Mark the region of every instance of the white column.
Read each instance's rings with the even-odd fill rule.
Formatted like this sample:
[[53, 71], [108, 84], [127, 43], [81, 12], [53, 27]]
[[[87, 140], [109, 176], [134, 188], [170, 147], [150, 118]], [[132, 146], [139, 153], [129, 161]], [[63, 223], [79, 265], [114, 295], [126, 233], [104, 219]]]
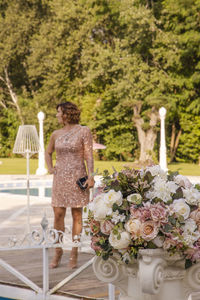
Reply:
[[39, 158], [38, 163], [38, 169], [36, 170], [36, 174], [39, 175], [43, 175], [47, 174], [47, 169], [45, 167], [44, 147], [43, 127], [44, 116], [45, 116], [43, 112], [41, 111], [40, 111], [37, 116], [39, 121], [39, 137], [40, 147], [38, 157]]
[[159, 163], [160, 167], [165, 171], [167, 171], [167, 162], [166, 149], [165, 132], [165, 123], [166, 109], [163, 107], [162, 106], [159, 110], [160, 120], [161, 120], [160, 137], [160, 148]]

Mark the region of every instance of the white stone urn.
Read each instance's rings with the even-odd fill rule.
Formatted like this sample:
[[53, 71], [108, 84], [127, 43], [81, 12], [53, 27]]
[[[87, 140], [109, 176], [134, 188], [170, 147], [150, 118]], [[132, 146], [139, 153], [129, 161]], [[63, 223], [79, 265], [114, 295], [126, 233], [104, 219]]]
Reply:
[[105, 261], [100, 257], [96, 257], [93, 266], [94, 272], [98, 279], [104, 282], [111, 283], [117, 287], [120, 291], [120, 300], [200, 300], [200, 263], [195, 264], [186, 270], [184, 267], [184, 260], [179, 257], [170, 256], [167, 253], [160, 249], [148, 249], [144, 250], [140, 250], [138, 259], [127, 265], [127, 264], [121, 262], [114, 256]]

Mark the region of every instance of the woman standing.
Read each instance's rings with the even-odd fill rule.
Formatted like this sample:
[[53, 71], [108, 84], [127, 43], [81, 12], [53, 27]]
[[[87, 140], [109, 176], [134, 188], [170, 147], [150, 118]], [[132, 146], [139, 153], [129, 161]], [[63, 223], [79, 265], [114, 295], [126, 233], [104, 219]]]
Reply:
[[[62, 129], [55, 130], [52, 134], [45, 153], [45, 158], [49, 173], [53, 175], [52, 198], [52, 205], [54, 213], [54, 228], [64, 232], [65, 228], [64, 220], [67, 207], [71, 207], [72, 219], [73, 219], [72, 230], [72, 240], [80, 236], [82, 229], [82, 207], [88, 204], [89, 200], [89, 188], [94, 187], [93, 168], [93, 154], [92, 135], [90, 130], [88, 127], [79, 125], [80, 115], [80, 111], [75, 104], [69, 102], [57, 104], [57, 112], [56, 116], [59, 123], [63, 125]], [[62, 248], [56, 248], [54, 256], [50, 266], [51, 268], [55, 268], [59, 265], [63, 252]], [[73, 247], [71, 251], [70, 258], [68, 266], [71, 268], [77, 267], [78, 247]], [[78, 186], [77, 181], [78, 179], [86, 176], [87, 174], [88, 178], [85, 183], [86, 189], [82, 189]], [[56, 163], [53, 167], [52, 154], [56, 150]], [[87, 166], [87, 172], [86, 170], [85, 161]]]

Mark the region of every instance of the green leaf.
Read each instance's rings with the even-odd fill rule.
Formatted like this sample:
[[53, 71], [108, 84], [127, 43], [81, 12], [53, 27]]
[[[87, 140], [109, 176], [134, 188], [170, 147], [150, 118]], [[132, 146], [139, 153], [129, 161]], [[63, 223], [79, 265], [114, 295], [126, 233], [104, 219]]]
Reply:
[[190, 268], [193, 264], [191, 260], [190, 259], [186, 259], [185, 262], [185, 269], [186, 269]]

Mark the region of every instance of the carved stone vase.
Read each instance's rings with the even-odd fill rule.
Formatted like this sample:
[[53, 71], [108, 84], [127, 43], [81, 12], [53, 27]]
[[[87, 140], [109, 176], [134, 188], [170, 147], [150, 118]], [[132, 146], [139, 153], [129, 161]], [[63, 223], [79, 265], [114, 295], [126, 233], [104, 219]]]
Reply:
[[98, 279], [104, 282], [111, 283], [117, 287], [120, 291], [120, 300], [196, 300], [200, 300], [200, 263], [195, 264], [186, 270], [184, 267], [185, 261], [179, 257], [171, 256], [162, 250], [158, 249], [152, 250], [153, 249], [140, 250], [138, 259], [129, 264], [119, 263], [118, 259], [114, 256], [105, 261], [100, 257], [97, 256], [93, 264], [93, 269]]

